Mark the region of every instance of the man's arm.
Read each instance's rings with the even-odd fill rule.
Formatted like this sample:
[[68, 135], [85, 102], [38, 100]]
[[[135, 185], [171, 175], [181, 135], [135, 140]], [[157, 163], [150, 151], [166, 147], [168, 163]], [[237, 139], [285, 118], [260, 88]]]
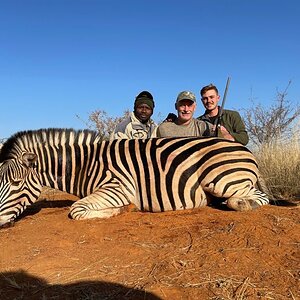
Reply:
[[245, 125], [240, 115], [237, 111], [227, 111], [225, 116], [224, 114], [224, 120], [223, 118], [224, 124], [224, 128], [225, 126], [229, 134], [233, 137], [235, 141], [245, 145], [249, 142], [249, 137], [245, 127]]
[[130, 119], [128, 118], [124, 120], [121, 123], [117, 124], [117, 125], [113, 133], [111, 134], [110, 139], [110, 140], [119, 139], [128, 139], [132, 138], [128, 135], [128, 132], [126, 132], [126, 128], [130, 122]]

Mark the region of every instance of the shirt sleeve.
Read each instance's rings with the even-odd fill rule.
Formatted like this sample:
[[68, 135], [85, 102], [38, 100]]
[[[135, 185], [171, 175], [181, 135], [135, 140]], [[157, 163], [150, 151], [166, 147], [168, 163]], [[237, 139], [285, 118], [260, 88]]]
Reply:
[[110, 140], [119, 139], [130, 139], [129, 131], [128, 133], [128, 128], [127, 128], [130, 123], [130, 119], [128, 118], [127, 118], [117, 125], [113, 133], [111, 134], [110, 139]]
[[203, 136], [208, 137], [213, 136], [213, 132], [212, 129], [213, 125], [210, 123], [206, 121], [203, 121], [205, 125], [205, 129], [203, 135]]
[[249, 141], [249, 137], [245, 127], [245, 125], [239, 113], [237, 112], [233, 112], [231, 122], [232, 122], [232, 126], [229, 126], [229, 133], [234, 137], [235, 141], [236, 141], [244, 145], [246, 145]]
[[156, 126], [153, 130], [151, 134], [151, 138], [159, 137], [158, 136], [158, 126]]
[[110, 140], [119, 139], [129, 139], [129, 138], [125, 133], [118, 131], [114, 132], [113, 132], [110, 137]]

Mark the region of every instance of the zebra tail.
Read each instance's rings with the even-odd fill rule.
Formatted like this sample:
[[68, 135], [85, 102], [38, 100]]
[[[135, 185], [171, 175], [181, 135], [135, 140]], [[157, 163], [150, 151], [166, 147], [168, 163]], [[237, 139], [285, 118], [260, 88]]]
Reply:
[[300, 199], [275, 199], [274, 196], [268, 187], [264, 179], [260, 174], [258, 177], [257, 186], [259, 190], [266, 194], [269, 199], [269, 203], [270, 205], [283, 206], [291, 206], [295, 207], [296, 206], [300, 206]]
[[263, 191], [264, 195], [265, 193], [271, 202], [274, 198], [272, 193], [268, 187], [264, 179], [261, 175], [262, 174], [259, 174], [257, 180], [257, 187], [262, 193]]

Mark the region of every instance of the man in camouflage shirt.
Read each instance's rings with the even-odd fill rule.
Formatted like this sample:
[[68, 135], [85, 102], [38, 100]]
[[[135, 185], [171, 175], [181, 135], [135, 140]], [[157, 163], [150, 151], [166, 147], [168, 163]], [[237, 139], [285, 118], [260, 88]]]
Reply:
[[147, 138], [156, 137], [156, 132], [157, 126], [151, 118], [155, 106], [154, 102], [153, 97], [149, 91], [143, 91], [136, 96], [134, 104], [134, 110], [127, 118], [117, 125], [112, 135], [111, 136], [111, 140], [116, 139], [142, 139]]

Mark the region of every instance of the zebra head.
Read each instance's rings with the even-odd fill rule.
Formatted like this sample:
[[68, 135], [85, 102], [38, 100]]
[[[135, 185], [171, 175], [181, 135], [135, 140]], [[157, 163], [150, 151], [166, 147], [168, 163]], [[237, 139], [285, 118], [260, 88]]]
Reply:
[[41, 193], [42, 187], [41, 183], [35, 168], [37, 158], [36, 154], [29, 152], [23, 152], [17, 157], [8, 159], [0, 163], [0, 227], [6, 224], [12, 224], [16, 218], [18, 216], [24, 211], [26, 207], [34, 203]]

